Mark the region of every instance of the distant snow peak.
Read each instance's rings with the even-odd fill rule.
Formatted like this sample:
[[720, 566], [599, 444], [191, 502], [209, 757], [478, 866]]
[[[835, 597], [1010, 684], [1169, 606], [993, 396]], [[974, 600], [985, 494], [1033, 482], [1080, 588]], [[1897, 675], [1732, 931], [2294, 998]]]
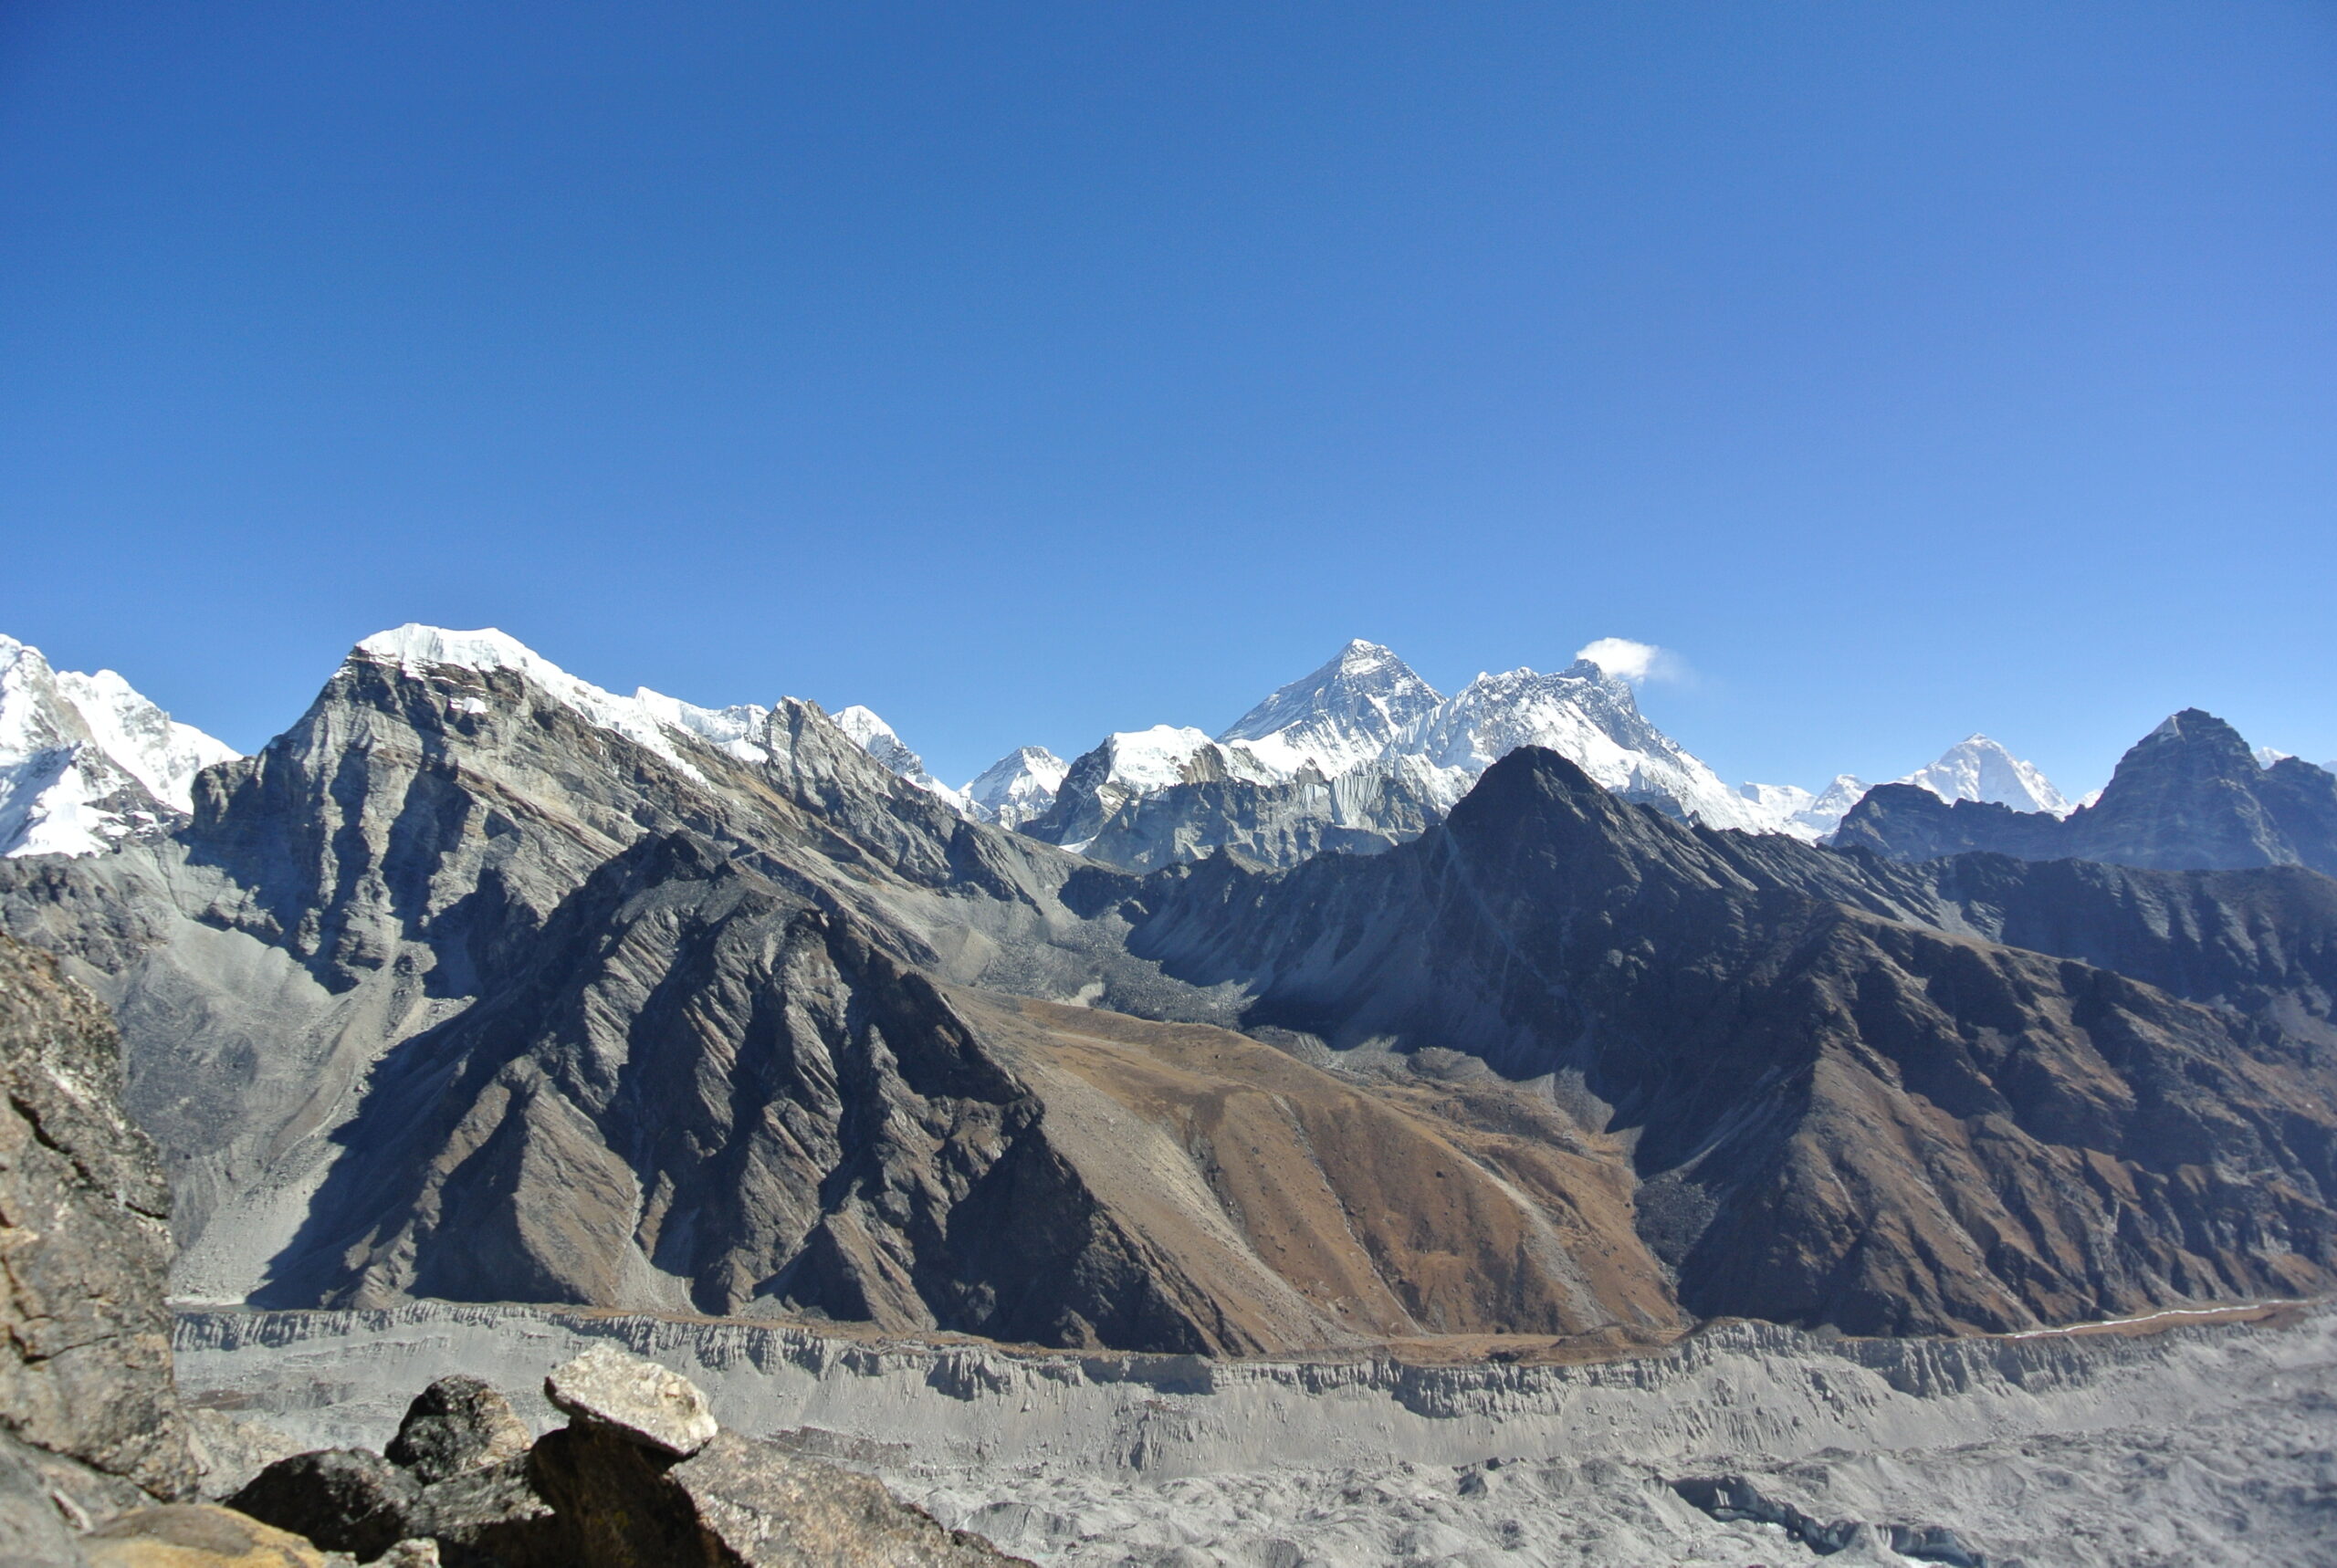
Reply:
[[654, 752], [693, 779], [703, 777], [675, 746], [661, 708], [686, 706], [652, 692], [624, 697], [580, 679], [497, 628], [458, 631], [409, 622], [362, 639], [352, 651], [351, 657], [395, 666], [406, 676], [421, 678], [438, 668], [466, 669], [481, 673], [506, 669], [519, 674], [595, 727], [623, 736]]
[[1043, 814], [1054, 802], [1070, 766], [1044, 747], [1025, 746], [999, 759], [963, 788], [962, 792], [977, 818], [1013, 829]]
[[1543, 746], [1566, 757], [1602, 787], [1632, 800], [1656, 804], [1710, 827], [1761, 831], [1770, 825], [1755, 803], [1730, 788], [1710, 768], [1640, 715], [1630, 685], [1599, 663], [1585, 657], [1556, 674], [1525, 669], [1479, 676], [1407, 732], [1396, 749], [1417, 755], [1446, 773], [1454, 800], [1494, 761], [1523, 746]]
[[[2019, 811], [2067, 816], [2074, 808], [2034, 765], [2012, 756], [2003, 746], [1976, 733], [1949, 749], [1930, 765], [1893, 781], [1920, 787], [1948, 801], [1966, 800], [1999, 803]], [[1794, 787], [1746, 784], [1740, 792], [1765, 819], [1765, 829], [1814, 841], [1830, 835], [1871, 786], [1852, 775], [1842, 774], [1816, 797]]]
[[1141, 730], [1113, 733], [1098, 747], [1106, 762], [1106, 780], [1133, 792], [1146, 792], [1177, 784], [1226, 777], [1262, 784], [1277, 781], [1282, 775], [1244, 745], [1218, 743], [1199, 728], [1162, 725]]
[[1949, 801], [1966, 800], [1999, 803], [2023, 812], [2045, 812], [2061, 818], [2074, 808], [2036, 766], [2015, 757], [2000, 744], [1975, 733], [1951, 748], [1933, 763], [1898, 781], [1921, 787]]
[[1400, 734], [1434, 709], [1441, 696], [1388, 647], [1357, 639], [1351, 642], [1322, 667], [1278, 689], [1219, 736], [1221, 743], [1241, 743], [1263, 766], [1288, 779], [1310, 763], [1326, 778], [1337, 777], [1387, 754]]
[[160, 830], [192, 810], [194, 777], [204, 768], [238, 757], [233, 749], [193, 727], [178, 723], [110, 669], [91, 674], [54, 671], [36, 648], [0, 635], [0, 855], [93, 855], [125, 839]]

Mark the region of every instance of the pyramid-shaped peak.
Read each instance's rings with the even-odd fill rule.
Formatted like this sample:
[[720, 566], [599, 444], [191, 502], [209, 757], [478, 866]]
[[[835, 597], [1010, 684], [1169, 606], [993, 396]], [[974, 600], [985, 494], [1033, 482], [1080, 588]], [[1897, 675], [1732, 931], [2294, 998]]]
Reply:
[[1381, 754], [1400, 731], [1435, 708], [1441, 695], [1389, 648], [1358, 638], [1348, 643], [1330, 661], [1301, 678], [1279, 688], [1220, 735], [1221, 741], [1250, 743], [1261, 760], [1283, 774], [1294, 774], [1309, 761], [1326, 776], [1336, 775]]

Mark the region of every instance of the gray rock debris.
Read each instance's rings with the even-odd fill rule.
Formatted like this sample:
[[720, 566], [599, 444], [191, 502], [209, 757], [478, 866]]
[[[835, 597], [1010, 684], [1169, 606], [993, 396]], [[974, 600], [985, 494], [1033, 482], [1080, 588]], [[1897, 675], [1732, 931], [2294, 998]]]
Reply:
[[696, 1453], [714, 1438], [718, 1427], [703, 1392], [692, 1382], [657, 1364], [602, 1344], [555, 1369], [546, 1379], [545, 1395], [553, 1406], [576, 1420], [609, 1429], [636, 1444], [669, 1455], [686, 1458]]
[[508, 1400], [481, 1379], [459, 1375], [438, 1379], [414, 1399], [384, 1456], [425, 1485], [443, 1480], [467, 1470], [491, 1466], [526, 1454], [533, 1437]]

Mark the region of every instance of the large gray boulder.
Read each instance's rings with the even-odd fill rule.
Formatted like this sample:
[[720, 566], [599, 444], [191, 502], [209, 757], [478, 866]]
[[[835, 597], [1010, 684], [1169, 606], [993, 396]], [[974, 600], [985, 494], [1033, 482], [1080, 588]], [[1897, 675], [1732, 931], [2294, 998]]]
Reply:
[[545, 1394], [551, 1404], [577, 1421], [608, 1430], [626, 1440], [664, 1454], [686, 1458], [705, 1447], [719, 1429], [705, 1396], [691, 1381], [656, 1364], [604, 1344], [597, 1345], [556, 1369], [546, 1378]]

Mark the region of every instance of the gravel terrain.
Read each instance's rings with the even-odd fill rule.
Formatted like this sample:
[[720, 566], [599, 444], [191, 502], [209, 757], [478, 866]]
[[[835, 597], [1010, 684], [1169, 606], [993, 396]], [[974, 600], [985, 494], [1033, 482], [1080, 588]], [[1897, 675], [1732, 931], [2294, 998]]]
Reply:
[[[1389, 1359], [1247, 1362], [1185, 1357], [1032, 1353], [830, 1333], [802, 1327], [430, 1304], [372, 1312], [186, 1313], [177, 1334], [181, 1385], [194, 1402], [272, 1424], [301, 1442], [383, 1443], [411, 1392], [445, 1372], [471, 1372], [511, 1391], [540, 1427], [552, 1420], [536, 1392], [545, 1369], [596, 1341], [613, 1340], [663, 1362], [705, 1386], [723, 1424], [861, 1466], [943, 1519], [1044, 1564], [1347, 1568], [1351, 1563], [1794, 1565], [1820, 1560], [1796, 1525], [1829, 1531], [1829, 1564], [1961, 1562], [2082, 1567], [2337, 1563], [2337, 1310], [2292, 1310], [2260, 1323], [2182, 1325], [2161, 1332], [1921, 1341], [1823, 1339], [1757, 1323], [1716, 1324], [1658, 1354], [1584, 1364], [1415, 1365]], [[1740, 1481], [1776, 1523], [1716, 1520], [1673, 1488], [1699, 1479]]]

